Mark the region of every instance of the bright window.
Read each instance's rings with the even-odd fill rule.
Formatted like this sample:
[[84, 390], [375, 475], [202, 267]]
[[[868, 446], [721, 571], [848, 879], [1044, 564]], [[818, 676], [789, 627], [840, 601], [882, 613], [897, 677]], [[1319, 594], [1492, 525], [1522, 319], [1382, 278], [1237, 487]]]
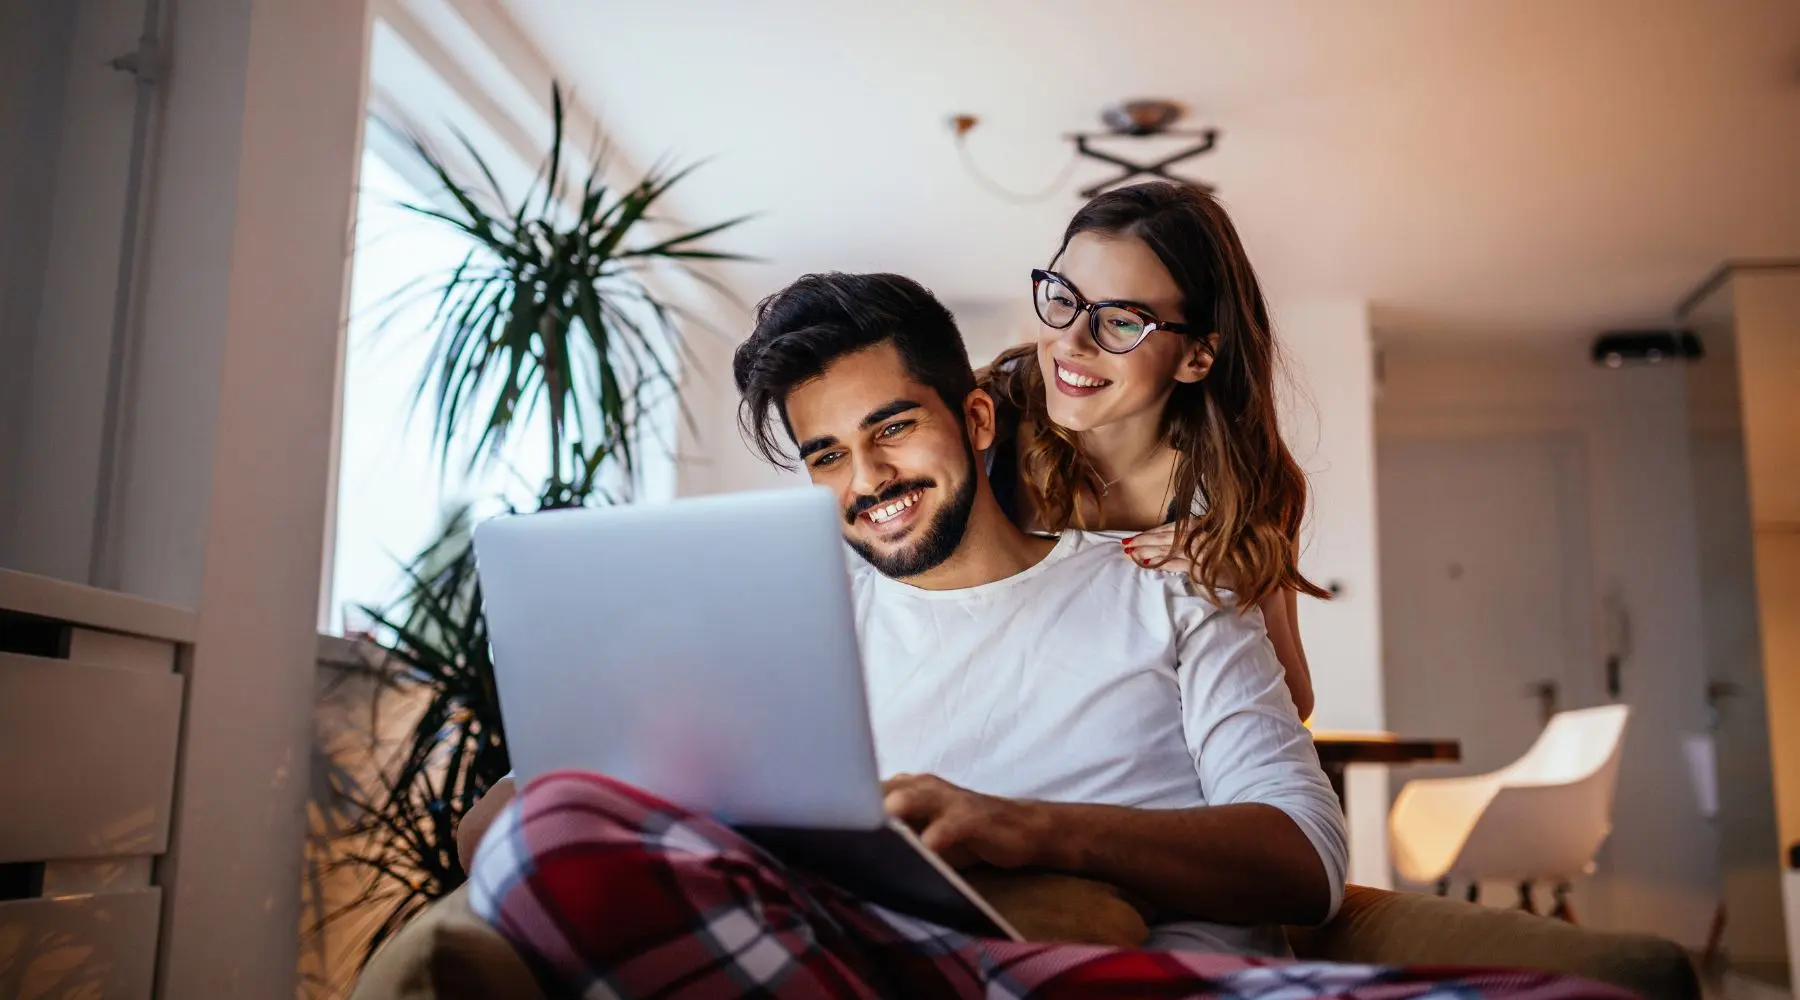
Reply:
[[[436, 298], [428, 293], [433, 279], [448, 275], [462, 259], [466, 245], [448, 228], [399, 206], [425, 203], [424, 196], [379, 155], [369, 151], [362, 164], [344, 377], [334, 558], [331, 576], [328, 627], [333, 633], [367, 624], [357, 607], [386, 605], [400, 593], [404, 578], [401, 568], [435, 537], [447, 511], [465, 501], [491, 513], [507, 502], [527, 504], [548, 470], [503, 464], [465, 475], [467, 448], [453, 448], [449, 466], [442, 464], [432, 440], [430, 398], [415, 412], [413, 402], [435, 333], [429, 324]], [[529, 424], [515, 430], [520, 442], [536, 441], [541, 432]], [[406, 286], [425, 277], [425, 294], [403, 292]], [[537, 460], [540, 449], [520, 447], [515, 452]]]

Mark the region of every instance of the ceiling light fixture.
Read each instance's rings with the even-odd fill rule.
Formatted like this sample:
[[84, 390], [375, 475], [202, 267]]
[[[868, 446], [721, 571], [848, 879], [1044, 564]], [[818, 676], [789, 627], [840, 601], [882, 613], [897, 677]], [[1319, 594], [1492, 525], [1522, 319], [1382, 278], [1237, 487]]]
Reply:
[[[1143, 175], [1191, 185], [1211, 194], [1213, 186], [1175, 176], [1168, 169], [1178, 163], [1214, 150], [1220, 134], [1219, 129], [1181, 130], [1172, 127], [1184, 115], [1183, 107], [1172, 101], [1160, 99], [1126, 100], [1102, 110], [1101, 119], [1106, 131], [1069, 133], [1065, 137], [1073, 143], [1073, 154], [1055, 181], [1042, 191], [1031, 194], [1017, 193], [992, 180], [978, 167], [968, 149], [967, 136], [981, 121], [973, 114], [957, 114], [949, 120], [963, 165], [980, 183], [999, 196], [1015, 203], [1028, 204], [1046, 200], [1062, 190], [1082, 157], [1104, 162], [1124, 171], [1117, 176], [1079, 191], [1084, 200]], [[1150, 163], [1138, 162], [1094, 146], [1095, 141], [1106, 142], [1185, 135], [1198, 140], [1195, 144]]]
[[980, 122], [979, 117], [969, 114], [958, 114], [950, 120], [960, 161], [967, 172], [992, 194], [1014, 204], [1024, 205], [1041, 203], [1055, 196], [1065, 188], [1080, 159], [1079, 152], [1072, 152], [1055, 179], [1040, 191], [1027, 194], [1015, 191], [988, 176], [977, 164], [967, 144], [967, 136]]
[[1680, 362], [1691, 363], [1703, 360], [1705, 353], [1703, 345], [1694, 332], [1685, 330], [1609, 331], [1596, 338], [1590, 351], [1594, 364], [1613, 369], [1634, 366]]

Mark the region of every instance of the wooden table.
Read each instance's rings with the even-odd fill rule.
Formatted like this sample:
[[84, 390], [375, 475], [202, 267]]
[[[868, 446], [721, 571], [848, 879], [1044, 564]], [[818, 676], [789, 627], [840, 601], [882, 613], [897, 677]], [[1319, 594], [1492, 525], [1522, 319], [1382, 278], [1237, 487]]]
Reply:
[[1345, 800], [1345, 770], [1349, 764], [1389, 764], [1452, 763], [1460, 761], [1460, 740], [1407, 738], [1387, 733], [1344, 733], [1316, 732], [1314, 738], [1321, 765], [1342, 805]]

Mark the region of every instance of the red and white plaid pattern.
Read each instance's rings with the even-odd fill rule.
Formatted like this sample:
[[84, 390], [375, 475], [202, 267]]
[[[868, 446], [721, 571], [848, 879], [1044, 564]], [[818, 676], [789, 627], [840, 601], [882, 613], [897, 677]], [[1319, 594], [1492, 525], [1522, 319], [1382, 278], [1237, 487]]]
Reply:
[[471, 905], [531, 961], [554, 988], [586, 999], [763, 997], [778, 1000], [841, 1000], [880, 997], [951, 997], [1021, 1000], [1194, 997], [1269, 1000], [1334, 997], [1386, 1000], [1429, 998], [1536, 1000], [1628, 997], [1622, 990], [1544, 973], [1479, 970], [1421, 970], [1304, 962], [1278, 962], [1244, 957], [976, 939], [857, 900], [829, 883], [787, 868], [733, 831], [633, 788], [593, 774], [562, 773], [535, 780], [497, 820], [479, 850], [471, 877]]

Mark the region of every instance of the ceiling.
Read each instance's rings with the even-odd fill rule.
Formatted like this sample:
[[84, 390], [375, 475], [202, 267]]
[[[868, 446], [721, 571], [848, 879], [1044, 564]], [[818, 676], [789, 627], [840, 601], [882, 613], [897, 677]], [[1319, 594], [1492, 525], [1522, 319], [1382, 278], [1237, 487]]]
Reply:
[[810, 269], [893, 270], [916, 276], [954, 304], [976, 307], [1023, 299], [1027, 269], [1046, 261], [1084, 183], [1109, 175], [1101, 164], [1082, 165], [1063, 192], [1038, 205], [1014, 205], [987, 191], [961, 167], [946, 119], [959, 111], [981, 116], [969, 148], [985, 173], [1019, 192], [1043, 188], [1069, 161], [1065, 132], [1096, 127], [1099, 108], [1126, 96], [1172, 97], [1192, 110], [1188, 124], [1222, 129], [1219, 150], [1179, 168], [1218, 187], [1275, 299], [1367, 299], [1384, 339], [1575, 339], [1605, 328], [1665, 320], [1680, 296], [1726, 258], [1800, 256], [1800, 4], [1789, 0], [1369, 0], [1353, 4], [1308, 0], [927, 0], [877, 4], [814, 0], [675, 0], [659, 3], [504, 0], [505, 7], [637, 168], [664, 157], [710, 162], [676, 190], [677, 208], [690, 223], [760, 212], [730, 243], [768, 261], [734, 271], [733, 283], [753, 298]]

